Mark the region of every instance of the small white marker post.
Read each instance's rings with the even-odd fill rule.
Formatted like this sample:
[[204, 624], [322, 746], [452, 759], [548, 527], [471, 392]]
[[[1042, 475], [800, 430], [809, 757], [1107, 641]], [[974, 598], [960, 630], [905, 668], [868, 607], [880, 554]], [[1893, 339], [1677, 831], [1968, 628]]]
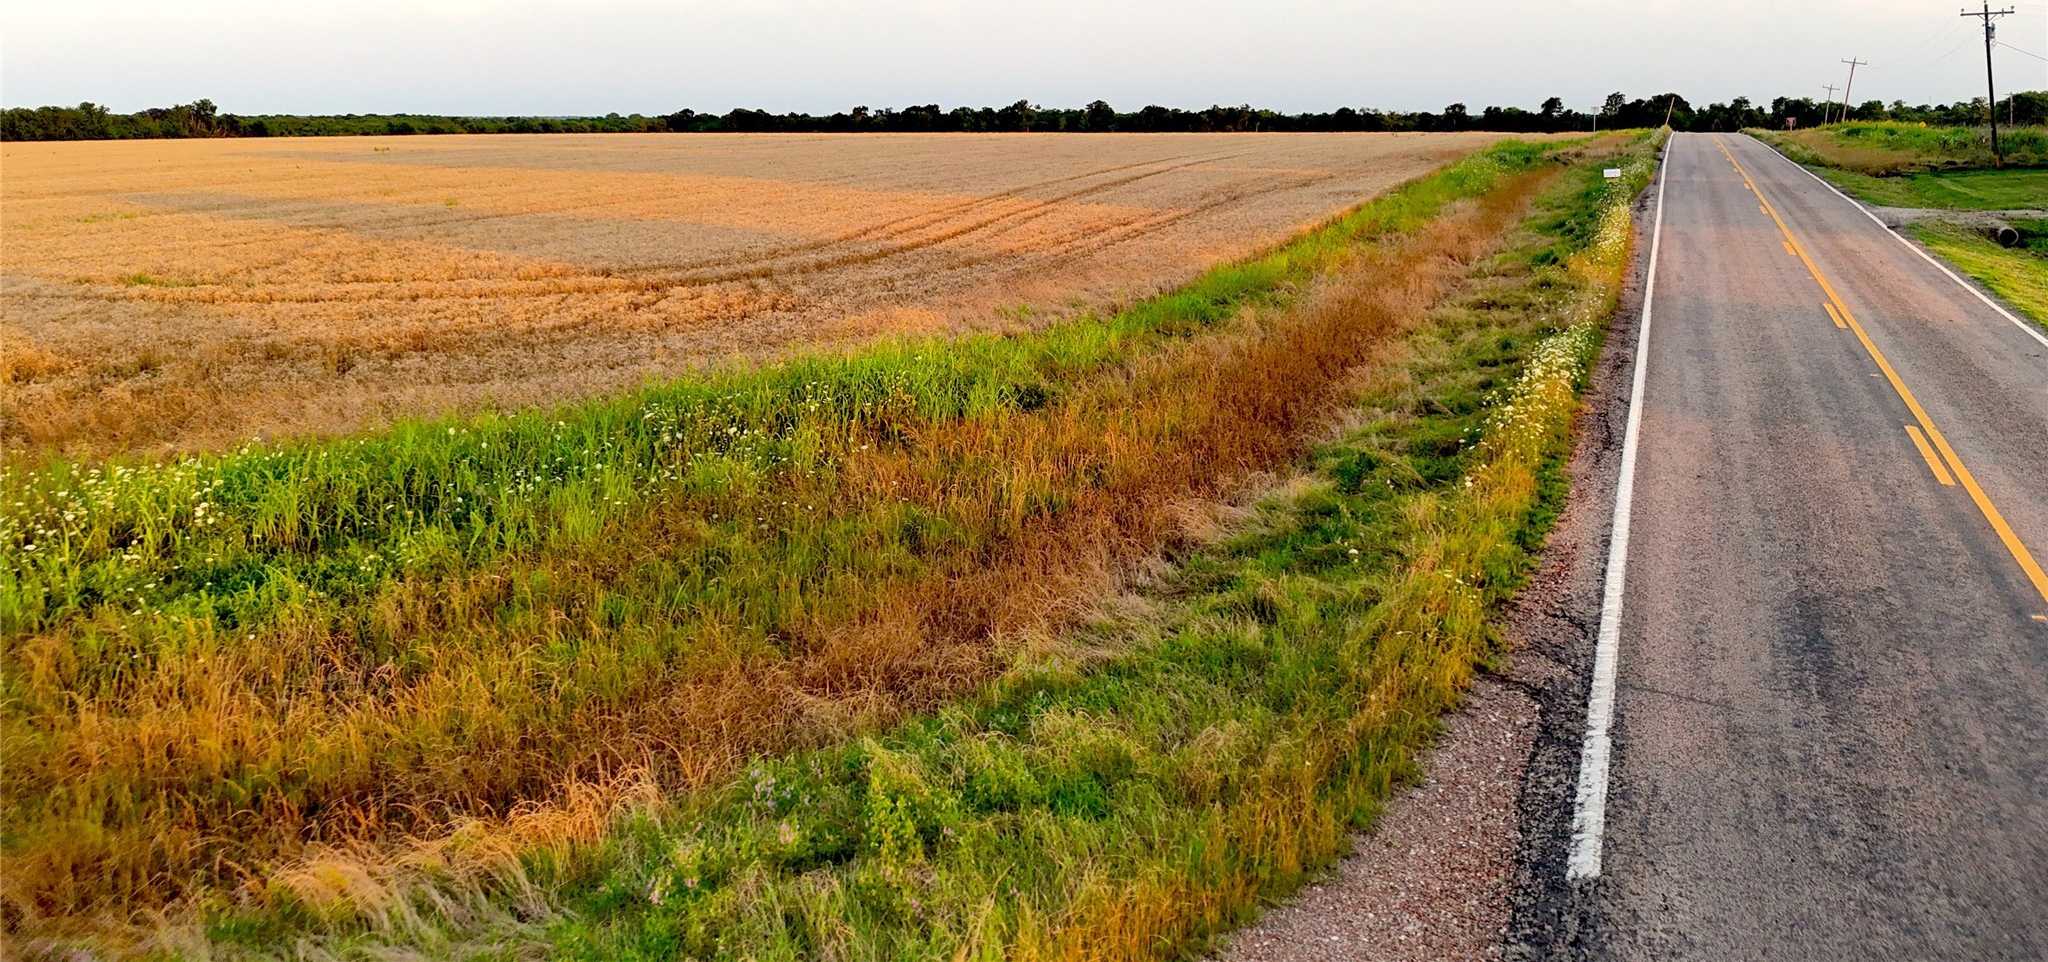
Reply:
[[1604, 178], [1610, 180], [1618, 180], [1622, 174], [1621, 168], [1607, 168], [1603, 170]]

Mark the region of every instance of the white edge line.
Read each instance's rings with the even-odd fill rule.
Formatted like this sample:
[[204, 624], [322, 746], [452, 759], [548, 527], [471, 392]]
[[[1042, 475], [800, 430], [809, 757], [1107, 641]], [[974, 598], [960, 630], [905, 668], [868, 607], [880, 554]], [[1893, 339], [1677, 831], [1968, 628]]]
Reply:
[[1674, 132], [1666, 144], [1660, 166], [1655, 217], [1634, 364], [1634, 369], [1605, 577], [1605, 584], [1588, 701], [1586, 732], [1581, 756], [1566, 877], [1570, 881], [1599, 877], [1601, 869], [1614, 699], [1635, 471], [1646, 381], [1649, 341], [1661, 232], [1665, 187], [1670, 159], [1678, 135]]
[[1763, 144], [1771, 153], [1811, 178], [1854, 207], [1898, 242], [2022, 331], [2044, 346], [2048, 346], [2048, 336], [2037, 326], [2014, 315], [1973, 284], [1963, 279], [1916, 244], [1888, 226], [1865, 206], [1807, 168], [1786, 156], [1773, 145], [1746, 134], [1747, 139]]

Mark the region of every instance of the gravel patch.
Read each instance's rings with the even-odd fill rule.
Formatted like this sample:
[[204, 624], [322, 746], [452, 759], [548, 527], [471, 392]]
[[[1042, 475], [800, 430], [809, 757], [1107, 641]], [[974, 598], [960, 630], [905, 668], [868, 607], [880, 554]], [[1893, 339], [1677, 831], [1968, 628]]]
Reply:
[[2015, 219], [2037, 219], [2048, 218], [2048, 210], [2018, 209], [1982, 211], [1922, 208], [1889, 207], [1866, 205], [1867, 209], [1886, 226], [1895, 230], [1908, 224], [1925, 221], [1934, 221], [1952, 223], [1971, 228], [2002, 226]]
[[1515, 799], [1536, 730], [1537, 704], [1510, 682], [1481, 677], [1470, 690], [1464, 708], [1447, 719], [1446, 729], [1432, 752], [1423, 783], [1393, 801], [1370, 833], [1362, 834], [1328, 881], [1307, 889], [1299, 900], [1269, 912], [1257, 923], [1237, 933], [1217, 958], [1221, 962], [1309, 962], [1315, 960], [1427, 960], [1499, 958], [1510, 914], [1508, 898], [1517, 849]]

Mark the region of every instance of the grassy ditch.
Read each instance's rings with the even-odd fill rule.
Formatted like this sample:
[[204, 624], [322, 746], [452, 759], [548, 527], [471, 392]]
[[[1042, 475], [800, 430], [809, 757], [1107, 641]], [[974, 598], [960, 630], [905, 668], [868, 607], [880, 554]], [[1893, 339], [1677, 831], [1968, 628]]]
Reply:
[[[0, 682], [5, 694], [0, 910], [13, 931], [67, 931], [181, 902], [376, 906], [390, 866], [444, 874], [597, 838], [622, 799], [720, 785], [748, 758], [839, 741], [966, 693], [1004, 669], [1025, 640], [1058, 632], [1125, 567], [1186, 541], [1186, 505], [1226, 495], [1254, 473], [1284, 467], [1343, 390], [1342, 375], [1458, 282], [1559, 166], [1545, 147], [1507, 142], [1378, 198], [1260, 258], [1215, 269], [1177, 292], [1030, 336], [919, 342], [719, 374], [557, 412], [413, 424], [364, 438], [152, 463], [67, 464], [0, 472]], [[1319, 279], [1345, 270], [1381, 278], [1370, 300], [1333, 314], [1299, 310]]]
[[2008, 250], [1968, 227], [1932, 222], [1916, 223], [1908, 228], [1912, 236], [1936, 254], [1989, 289], [2034, 322], [2048, 329], [2048, 220], [2020, 221], [2012, 225], [2023, 232], [2024, 244]]
[[1877, 206], [1955, 210], [1996, 210], [2039, 209], [2048, 202], [2048, 169], [1959, 170], [1878, 177], [1832, 168], [1815, 168], [1831, 183], [1861, 200]]
[[1580, 385], [1613, 308], [1631, 244], [1628, 204], [1653, 172], [1647, 140], [1627, 145], [1622, 183], [1609, 187], [1598, 174], [1615, 156], [1593, 156], [1543, 183], [1533, 214], [1511, 189], [1497, 194], [1516, 242], [1506, 255], [1467, 258], [1455, 295], [1388, 316], [1386, 247], [1341, 267], [1292, 309], [1249, 321], [1251, 328], [1325, 330], [1345, 317], [1371, 317], [1380, 335], [1350, 370], [1346, 424], [1224, 540], [1188, 554], [1138, 600], [1026, 652], [979, 694], [844, 744], [757, 761], [721, 786], [616, 823], [593, 851], [528, 851], [488, 879], [350, 904], [337, 923], [335, 905], [360, 893], [343, 867], [305, 869], [330, 884], [257, 913], [218, 913], [205, 937], [217, 956], [319, 934], [321, 952], [374, 957], [395, 942], [429, 954], [589, 958], [1146, 959], [1187, 955], [1341, 853], [1350, 829], [1369, 823], [1478, 666], [1499, 650], [1490, 615], [1524, 577], [1562, 495], [1561, 464]]

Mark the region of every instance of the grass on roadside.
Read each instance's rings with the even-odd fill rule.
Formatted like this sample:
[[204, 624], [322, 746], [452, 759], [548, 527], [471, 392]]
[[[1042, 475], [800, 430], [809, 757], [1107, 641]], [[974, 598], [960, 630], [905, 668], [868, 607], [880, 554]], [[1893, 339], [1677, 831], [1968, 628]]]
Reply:
[[2021, 169], [1946, 171], [1879, 177], [1831, 168], [1815, 168], [1824, 178], [1861, 201], [1879, 206], [1955, 210], [1998, 210], [2039, 209], [2048, 204], [2048, 169]]
[[1751, 131], [1859, 200], [1878, 206], [1967, 210], [2038, 209], [2048, 205], [2048, 131], [2036, 127], [2000, 131], [2008, 165], [1993, 170], [1986, 129], [1933, 127], [1896, 123], [1854, 123], [1800, 131]]
[[[1187, 558], [1142, 603], [1026, 657], [984, 693], [852, 743], [758, 762], [732, 783], [623, 824], [587, 862], [530, 857], [494, 891], [465, 900], [449, 893], [384, 906], [380, 930], [333, 929], [321, 951], [374, 957], [393, 941], [430, 954], [549, 955], [575, 958], [1146, 959], [1186, 955], [1340, 853], [1350, 829], [1369, 823], [1477, 666], [1497, 650], [1490, 614], [1523, 578], [1563, 492], [1560, 468], [1580, 383], [1614, 305], [1630, 245], [1628, 203], [1652, 173], [1646, 142], [1637, 141], [1618, 187], [1599, 178], [1612, 157], [1588, 158], [1546, 192], [1513, 253], [1480, 263], [1462, 296], [1410, 317], [1374, 351], [1347, 428], [1314, 452], [1309, 472], [1278, 488], [1236, 536]], [[218, 916], [210, 933], [222, 946], [266, 947], [320, 925], [321, 905], [286, 905], [267, 914]], [[1364, 262], [1321, 289], [1308, 309], [1322, 330], [1333, 316], [1375, 311], [1389, 275]]]
[[[1885, 176], [1949, 169], [1983, 169], [1995, 167], [1987, 128], [1934, 126], [1896, 122], [1854, 122], [1796, 131], [1751, 131], [1767, 138], [1795, 155], [1794, 159], [1874, 176]], [[2000, 143], [2007, 167], [2048, 167], [2048, 128], [2024, 127], [2000, 129]]]
[[2028, 231], [2029, 245], [2011, 249], [2004, 248], [1975, 231], [1956, 225], [1927, 222], [1911, 225], [1908, 229], [1915, 239], [1999, 296], [2037, 324], [2048, 329], [2048, 221], [2030, 221], [2016, 225]]

